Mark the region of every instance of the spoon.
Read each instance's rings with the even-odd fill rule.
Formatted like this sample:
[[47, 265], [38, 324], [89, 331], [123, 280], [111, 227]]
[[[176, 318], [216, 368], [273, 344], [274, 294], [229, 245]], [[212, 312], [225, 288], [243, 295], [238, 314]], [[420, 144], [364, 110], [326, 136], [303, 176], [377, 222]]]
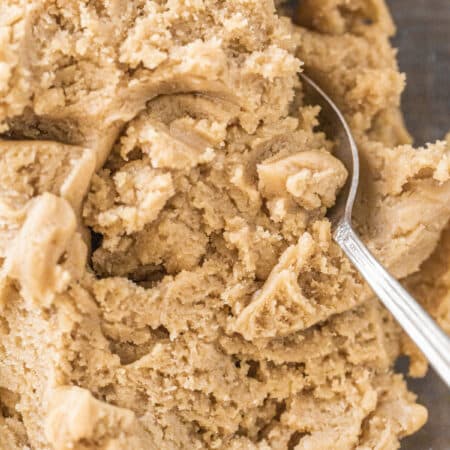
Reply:
[[359, 159], [357, 147], [349, 127], [343, 115], [335, 104], [321, 88], [305, 74], [300, 74], [301, 79], [316, 93], [317, 100], [338, 139], [334, 154], [345, 166], [349, 175], [347, 182], [340, 193], [333, 208], [328, 211], [328, 217], [332, 224], [333, 237], [371, 288], [422, 352], [443, 381], [450, 387], [450, 339], [421, 306], [377, 260], [360, 239], [352, 226], [352, 211], [359, 183]]

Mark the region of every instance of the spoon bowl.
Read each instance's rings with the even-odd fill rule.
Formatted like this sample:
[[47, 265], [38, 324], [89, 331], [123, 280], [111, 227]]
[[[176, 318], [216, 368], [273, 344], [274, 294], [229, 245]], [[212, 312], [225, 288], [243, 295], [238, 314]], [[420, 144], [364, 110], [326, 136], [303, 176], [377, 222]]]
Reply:
[[337, 144], [334, 149], [334, 154], [344, 165], [348, 173], [347, 181], [341, 190], [334, 206], [328, 210], [327, 215], [334, 228], [345, 218], [351, 225], [352, 219], [352, 211], [358, 189], [359, 179], [359, 157], [358, 150], [350, 129], [342, 113], [336, 105], [326, 93], [309, 77], [303, 73], [299, 76], [308, 86], [311, 92], [314, 96], [314, 103], [321, 107], [321, 114], [327, 118], [330, 131], [333, 139]]

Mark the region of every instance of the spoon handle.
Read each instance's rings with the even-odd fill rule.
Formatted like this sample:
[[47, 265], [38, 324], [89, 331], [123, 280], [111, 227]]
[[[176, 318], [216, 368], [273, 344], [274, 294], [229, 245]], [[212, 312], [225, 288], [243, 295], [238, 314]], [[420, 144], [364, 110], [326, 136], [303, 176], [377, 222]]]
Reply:
[[402, 287], [398, 281], [389, 274], [383, 266], [379, 263], [360, 239], [347, 221], [342, 221], [337, 227], [334, 233], [334, 238], [379, 298], [429, 361], [431, 365], [446, 384], [450, 388], [450, 339], [428, 314], [406, 290]]

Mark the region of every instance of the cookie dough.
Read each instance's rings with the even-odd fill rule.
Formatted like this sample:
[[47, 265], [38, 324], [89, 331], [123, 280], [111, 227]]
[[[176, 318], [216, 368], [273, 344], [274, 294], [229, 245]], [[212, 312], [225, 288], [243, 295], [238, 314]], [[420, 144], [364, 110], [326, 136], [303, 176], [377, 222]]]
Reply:
[[5, 450], [222, 449], [226, 450], [397, 449], [401, 438], [417, 431], [428, 417], [392, 364], [401, 353], [411, 356], [411, 374], [421, 377], [426, 371], [426, 362], [375, 298], [332, 239], [326, 214], [348, 177], [343, 164], [333, 156], [334, 142], [324, 132], [318, 110], [297, 77], [300, 70], [307, 70], [331, 93], [349, 120], [360, 148], [363, 176], [354, 218], [362, 237], [391, 272], [401, 278], [447, 329], [449, 322], [449, 252], [450, 184], [450, 139], [413, 150], [398, 107], [403, 84], [389, 40], [395, 29], [383, 0], [303, 0], [297, 7], [270, 0], [197, 1], [103, 0], [5, 0], [0, 6], [0, 448]]

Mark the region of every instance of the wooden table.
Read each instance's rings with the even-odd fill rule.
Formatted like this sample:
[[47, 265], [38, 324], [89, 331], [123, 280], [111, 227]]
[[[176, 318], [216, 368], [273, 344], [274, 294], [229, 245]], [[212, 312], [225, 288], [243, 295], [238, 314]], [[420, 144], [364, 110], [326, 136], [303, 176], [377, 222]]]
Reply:
[[401, 69], [407, 74], [407, 87], [403, 97], [403, 108], [410, 131], [416, 139], [418, 145], [442, 138], [450, 129], [450, 0], [387, 0], [396, 21], [398, 32], [393, 44], [400, 50], [398, 55]]

